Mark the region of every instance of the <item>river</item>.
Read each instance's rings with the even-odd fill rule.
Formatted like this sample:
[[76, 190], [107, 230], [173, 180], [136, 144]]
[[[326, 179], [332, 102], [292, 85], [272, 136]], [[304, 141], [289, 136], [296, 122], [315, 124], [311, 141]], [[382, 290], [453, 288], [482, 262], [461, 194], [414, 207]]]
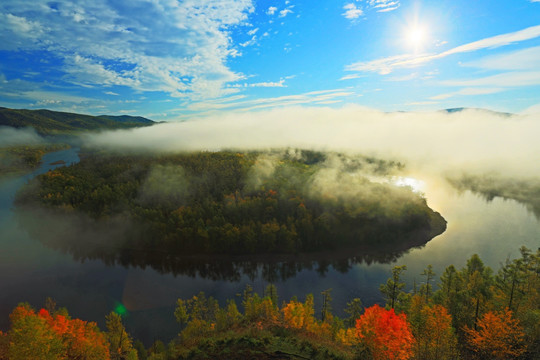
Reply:
[[[175, 300], [180, 297], [188, 298], [202, 291], [223, 301], [228, 298], [237, 298], [248, 283], [261, 293], [268, 283], [260, 270], [254, 278], [243, 274], [233, 280], [213, 280], [199, 276], [175, 275], [159, 272], [149, 267], [139, 268], [106, 265], [100, 260], [80, 262], [73, 260], [72, 256], [48, 248], [32, 238], [16, 224], [12, 210], [14, 194], [29, 179], [59, 165], [50, 164], [61, 159], [68, 164], [78, 161], [77, 148], [46, 154], [40, 167], [30, 174], [0, 181], [0, 329], [5, 330], [9, 325], [8, 313], [20, 302], [28, 302], [36, 307], [42, 306], [47, 297], [52, 297], [59, 305], [67, 308], [73, 317], [95, 321], [104, 329], [104, 318], [111, 310], [123, 308], [128, 309], [124, 318], [128, 332], [148, 345], [155, 339], [170, 341], [180, 330], [173, 317]], [[379, 285], [387, 280], [392, 266], [404, 264], [408, 267], [404, 277], [408, 287], [423, 280], [419, 273], [430, 263], [438, 277], [448, 265], [453, 264], [460, 269], [472, 254], [478, 254], [484, 262], [496, 271], [506, 258], [519, 256], [519, 247], [524, 245], [535, 250], [540, 244], [540, 225], [537, 218], [518, 202], [496, 198], [491, 203], [470, 192], [459, 193], [440, 179], [418, 175], [425, 185], [422, 189], [431, 207], [442, 214], [448, 222], [446, 231], [420, 248], [412, 249], [390, 264], [370, 263], [354, 264], [347, 272], [329, 266], [323, 270], [317, 265], [295, 271], [297, 275], [275, 282], [281, 299], [287, 299], [296, 294], [301, 300], [307, 292], [315, 294], [316, 306], [320, 306], [321, 291], [332, 288], [333, 309], [343, 309], [349, 300], [360, 297], [365, 306], [380, 301]]]

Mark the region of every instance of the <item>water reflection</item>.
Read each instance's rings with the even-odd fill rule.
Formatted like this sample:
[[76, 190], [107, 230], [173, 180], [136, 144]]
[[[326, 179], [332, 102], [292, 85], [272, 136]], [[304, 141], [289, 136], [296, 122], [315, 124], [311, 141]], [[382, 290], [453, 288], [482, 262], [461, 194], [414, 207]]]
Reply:
[[111, 219], [104, 225], [75, 214], [66, 215], [44, 210], [17, 208], [15, 214], [20, 226], [26, 229], [32, 237], [49, 247], [70, 255], [77, 261], [101, 260], [108, 266], [134, 267], [143, 269], [149, 267], [162, 274], [184, 275], [194, 278], [208, 279], [214, 281], [226, 281], [237, 282], [246, 277], [252, 281], [259, 277], [268, 282], [284, 281], [294, 277], [303, 270], [309, 270], [323, 276], [332, 268], [341, 273], [346, 273], [358, 264], [370, 265], [374, 263], [386, 264], [394, 262], [411, 249], [423, 246], [434, 237], [442, 233], [446, 228], [446, 221], [437, 213], [433, 214], [429, 227], [398, 233], [393, 230], [381, 228], [378, 240], [358, 246], [310, 253], [237, 256], [223, 255], [180, 255], [168, 253], [155, 248], [133, 248], [131, 243], [138, 243], [131, 238], [138, 232], [135, 224], [126, 225], [126, 219]]

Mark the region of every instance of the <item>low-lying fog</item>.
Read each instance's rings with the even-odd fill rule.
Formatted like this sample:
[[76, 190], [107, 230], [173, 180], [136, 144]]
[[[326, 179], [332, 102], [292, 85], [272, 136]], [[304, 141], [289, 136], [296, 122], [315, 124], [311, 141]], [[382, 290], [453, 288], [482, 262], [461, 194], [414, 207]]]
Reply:
[[459, 111], [413, 112], [386, 113], [358, 106], [348, 106], [338, 109], [311, 107], [295, 107], [248, 113], [235, 112], [178, 122], [165, 123], [146, 128], [112, 131], [89, 135], [84, 138], [86, 144], [98, 147], [151, 151], [177, 151], [235, 149], [297, 148], [351, 152], [386, 159], [395, 159], [405, 162], [410, 169], [441, 173], [454, 172], [497, 172], [501, 174], [523, 177], [540, 176], [540, 169], [537, 165], [540, 158], [540, 118], [539, 114], [504, 114], [484, 110], [468, 109]]

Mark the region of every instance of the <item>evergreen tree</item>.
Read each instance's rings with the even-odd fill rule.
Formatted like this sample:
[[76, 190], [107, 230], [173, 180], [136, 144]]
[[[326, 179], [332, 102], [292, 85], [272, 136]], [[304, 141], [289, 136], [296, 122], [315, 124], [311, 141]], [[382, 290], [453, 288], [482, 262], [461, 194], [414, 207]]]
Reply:
[[385, 296], [386, 300], [386, 304], [388, 308], [394, 309], [400, 302], [404, 302], [407, 296], [402, 290], [406, 284], [401, 281], [401, 273], [407, 269], [406, 265], [402, 265], [400, 266], [394, 266], [392, 270], [392, 277], [387, 280], [386, 284], [380, 285], [380, 289], [381, 293]]

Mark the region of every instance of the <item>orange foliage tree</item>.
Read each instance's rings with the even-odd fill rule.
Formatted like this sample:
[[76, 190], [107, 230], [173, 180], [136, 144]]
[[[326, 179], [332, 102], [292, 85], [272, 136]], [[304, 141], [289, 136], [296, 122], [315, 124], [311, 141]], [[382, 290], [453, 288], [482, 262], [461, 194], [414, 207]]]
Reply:
[[486, 358], [499, 360], [512, 359], [517, 358], [525, 352], [526, 348], [524, 341], [524, 333], [520, 325], [518, 320], [512, 317], [512, 313], [508, 308], [503, 311], [499, 312], [488, 311], [477, 323], [477, 330], [466, 327], [467, 341], [471, 349], [481, 358]]
[[365, 309], [364, 314], [356, 321], [356, 331], [361, 343], [374, 360], [403, 360], [410, 359], [413, 355], [413, 347], [415, 341], [406, 318], [405, 314], [396, 315], [393, 309], [387, 310], [377, 305]]
[[51, 315], [48, 310], [42, 309], [37, 313], [28, 305], [18, 305], [10, 315], [11, 327], [7, 335], [9, 342], [7, 351], [9, 359], [70, 359], [93, 360], [105, 360], [110, 359], [107, 342], [95, 323], [90, 323], [77, 319], [70, 319], [67, 315], [55, 314]]

